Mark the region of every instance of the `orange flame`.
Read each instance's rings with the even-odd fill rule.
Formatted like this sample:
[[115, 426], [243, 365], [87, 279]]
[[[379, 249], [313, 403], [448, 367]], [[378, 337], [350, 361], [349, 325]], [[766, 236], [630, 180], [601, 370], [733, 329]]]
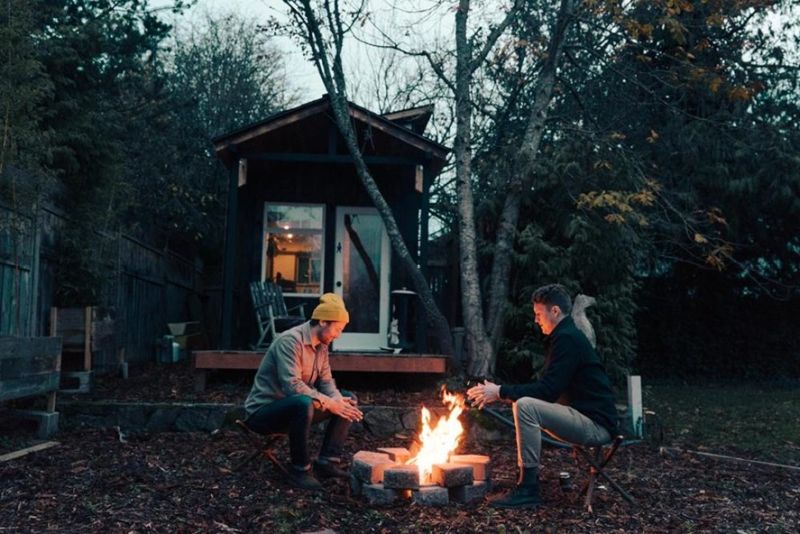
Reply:
[[450, 411], [447, 417], [441, 416], [435, 426], [430, 425], [431, 416], [429, 410], [423, 406], [421, 411], [422, 423], [422, 428], [419, 435], [419, 439], [421, 446], [416, 456], [408, 460], [406, 464], [415, 464], [419, 467], [420, 484], [429, 481], [433, 464], [446, 463], [449, 457], [457, 448], [463, 436], [463, 427], [458, 418], [464, 410], [464, 399], [462, 395], [448, 393], [443, 386], [442, 391], [442, 402], [449, 407]]

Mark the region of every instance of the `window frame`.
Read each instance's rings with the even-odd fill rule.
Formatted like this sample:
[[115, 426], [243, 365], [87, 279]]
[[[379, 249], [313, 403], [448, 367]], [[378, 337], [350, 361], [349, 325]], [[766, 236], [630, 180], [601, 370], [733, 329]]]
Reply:
[[[262, 248], [261, 260], [261, 281], [267, 280], [266, 272], [267, 266], [267, 241], [266, 237], [268, 233], [280, 235], [284, 233], [292, 233], [292, 230], [285, 230], [281, 228], [276, 229], [268, 227], [268, 212], [269, 208], [279, 206], [317, 208], [321, 208], [322, 212], [320, 229], [298, 229], [304, 232], [319, 232], [320, 236], [320, 271], [319, 292], [314, 293], [284, 292], [284, 296], [306, 298], [319, 297], [324, 293], [325, 267], [326, 235], [326, 205], [318, 203], [304, 203], [273, 201], [264, 201], [262, 217], [262, 230], [260, 239]], [[293, 233], [297, 233], [297, 228]]]

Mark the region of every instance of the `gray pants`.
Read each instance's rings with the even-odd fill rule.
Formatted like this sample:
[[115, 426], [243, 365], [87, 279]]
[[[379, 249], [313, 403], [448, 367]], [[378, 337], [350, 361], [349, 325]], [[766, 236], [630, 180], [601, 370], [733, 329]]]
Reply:
[[571, 407], [547, 402], [539, 399], [524, 396], [513, 403], [513, 412], [516, 431], [517, 452], [518, 456], [517, 460], [518, 466], [526, 468], [538, 467], [540, 463], [541, 451], [541, 434], [543, 428], [563, 440], [572, 443], [583, 445], [601, 445], [609, 442], [611, 438], [609, 431]]

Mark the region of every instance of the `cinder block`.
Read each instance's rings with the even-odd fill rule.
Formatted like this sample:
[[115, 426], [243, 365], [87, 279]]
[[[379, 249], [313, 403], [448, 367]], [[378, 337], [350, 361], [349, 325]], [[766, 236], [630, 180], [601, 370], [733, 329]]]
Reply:
[[447, 488], [472, 484], [473, 480], [473, 474], [472, 467], [468, 465], [454, 464], [450, 462], [445, 464], [434, 464], [432, 468], [431, 478], [431, 482], [440, 486]]
[[449, 493], [447, 488], [436, 486], [423, 486], [418, 489], [412, 491], [412, 502], [429, 506], [443, 506], [449, 504]]
[[473, 470], [473, 480], [478, 481], [491, 480], [491, 465], [489, 456], [479, 455], [451, 455], [449, 459], [449, 463], [466, 465], [470, 465]]
[[363, 482], [359, 479], [353, 474], [351, 473], [349, 480], [350, 484], [351, 496], [357, 497], [362, 495], [363, 491]]
[[383, 474], [383, 483], [386, 488], [399, 489], [415, 489], [419, 488], [419, 470], [417, 465], [411, 465], [399, 464], [386, 469]]
[[367, 484], [362, 487], [363, 493], [369, 503], [374, 505], [389, 504], [393, 503], [397, 497], [397, 492], [393, 489], [387, 489], [381, 484]]
[[358, 479], [367, 484], [377, 484], [382, 482], [384, 470], [397, 464], [391, 460], [387, 454], [364, 451], [360, 451], [353, 456], [352, 472]]
[[90, 393], [92, 388], [92, 379], [93, 371], [67, 372], [61, 371], [61, 383], [65, 386], [71, 385], [75, 387], [60, 387], [59, 392], [68, 393]]
[[37, 437], [41, 439], [49, 438], [58, 431], [59, 419], [59, 412], [48, 412], [36, 410], [14, 410], [13, 413], [17, 416], [22, 418], [34, 420], [37, 425]]
[[394, 448], [389, 447], [385, 448], [379, 448], [378, 451], [389, 455], [390, 459], [398, 463], [403, 464], [409, 459], [411, 455], [409, 450], [405, 448]]
[[473, 504], [483, 499], [487, 493], [490, 485], [484, 481], [475, 481], [473, 484], [455, 487], [449, 489], [449, 496], [452, 502], [463, 504]]

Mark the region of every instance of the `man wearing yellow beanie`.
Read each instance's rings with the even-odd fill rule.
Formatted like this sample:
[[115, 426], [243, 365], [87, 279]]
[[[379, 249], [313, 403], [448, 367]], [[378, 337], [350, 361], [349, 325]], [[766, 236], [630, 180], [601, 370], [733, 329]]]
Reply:
[[346, 478], [349, 474], [339, 467], [341, 450], [352, 422], [361, 420], [363, 416], [352, 393], [338, 390], [332, 377], [328, 352], [330, 343], [340, 336], [350, 318], [343, 301], [337, 294], [325, 293], [312, 313], [311, 320], [279, 334], [269, 347], [256, 374], [253, 386], [244, 406], [247, 414], [246, 425], [257, 433], [287, 432], [289, 436], [291, 463], [288, 470], [288, 482], [296, 488], [319, 491], [323, 487], [312, 473], [308, 443], [311, 425], [322, 420], [329, 419], [318, 459], [313, 463], [317, 476]]

